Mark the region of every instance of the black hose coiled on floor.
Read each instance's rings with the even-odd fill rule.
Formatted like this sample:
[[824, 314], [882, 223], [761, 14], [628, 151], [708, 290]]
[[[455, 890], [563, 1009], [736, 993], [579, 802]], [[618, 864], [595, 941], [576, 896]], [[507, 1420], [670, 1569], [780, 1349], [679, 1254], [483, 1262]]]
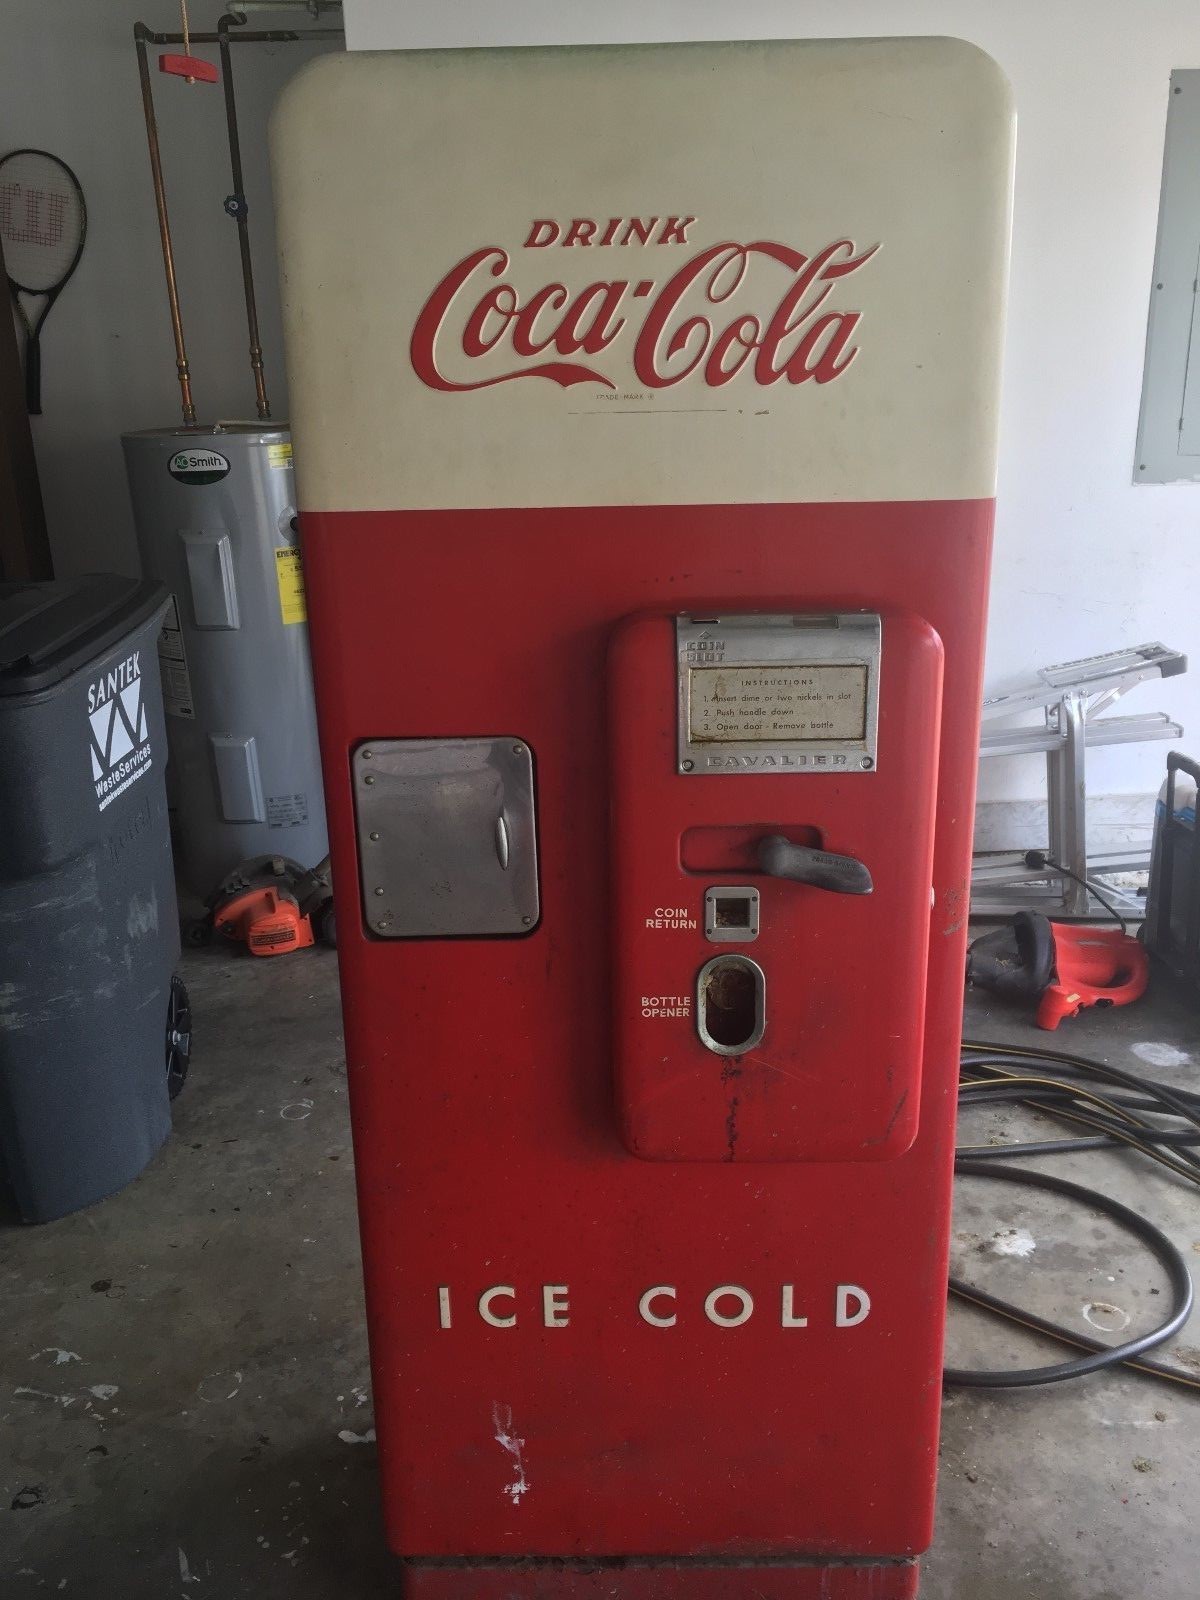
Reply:
[[[1145, 1353], [1169, 1340], [1186, 1322], [1193, 1306], [1193, 1287], [1185, 1258], [1163, 1232], [1138, 1212], [1095, 1190], [1050, 1174], [997, 1163], [997, 1158], [1131, 1147], [1200, 1187], [1200, 1161], [1188, 1147], [1200, 1143], [1200, 1096], [1066, 1053], [964, 1041], [960, 1081], [960, 1106], [1016, 1101], [1065, 1122], [1092, 1130], [1081, 1137], [1010, 1145], [959, 1148], [955, 1163], [955, 1174], [996, 1179], [1056, 1192], [1105, 1214], [1140, 1238], [1163, 1265], [1171, 1285], [1172, 1311], [1157, 1327], [1134, 1339], [1111, 1345], [1083, 1336], [951, 1276], [950, 1295], [1088, 1353], [1059, 1363], [1028, 1369], [945, 1369], [944, 1383], [957, 1387], [1022, 1388], [1062, 1381], [1120, 1365], [1200, 1391], [1200, 1374], [1146, 1359]], [[1146, 1120], [1146, 1114], [1171, 1117], [1187, 1126], [1166, 1128]], [[1116, 1095], [1098, 1093], [1097, 1084], [1134, 1092]]]

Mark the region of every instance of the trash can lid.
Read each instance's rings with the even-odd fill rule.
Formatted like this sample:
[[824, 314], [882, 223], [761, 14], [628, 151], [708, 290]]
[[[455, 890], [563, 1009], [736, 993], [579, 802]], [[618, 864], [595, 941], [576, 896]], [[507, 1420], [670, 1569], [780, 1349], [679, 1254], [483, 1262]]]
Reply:
[[108, 650], [154, 614], [168, 597], [161, 583], [112, 574], [91, 574], [80, 577], [46, 582], [0, 582], [0, 696], [28, 694], [56, 685]]

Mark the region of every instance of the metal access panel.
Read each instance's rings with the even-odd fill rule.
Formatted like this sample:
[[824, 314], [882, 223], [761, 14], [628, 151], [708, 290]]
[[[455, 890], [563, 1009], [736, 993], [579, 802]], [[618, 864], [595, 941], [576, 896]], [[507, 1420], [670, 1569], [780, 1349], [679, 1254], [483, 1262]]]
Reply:
[[364, 920], [373, 934], [388, 938], [489, 937], [529, 933], [539, 919], [533, 763], [529, 745], [511, 735], [488, 739], [372, 740], [355, 751], [353, 762]]
[[1141, 405], [1133, 479], [1135, 483], [1194, 481], [1200, 477], [1200, 302], [1198, 266], [1200, 255], [1200, 68], [1172, 71], [1166, 103], [1166, 128], [1156, 248], [1150, 297]]

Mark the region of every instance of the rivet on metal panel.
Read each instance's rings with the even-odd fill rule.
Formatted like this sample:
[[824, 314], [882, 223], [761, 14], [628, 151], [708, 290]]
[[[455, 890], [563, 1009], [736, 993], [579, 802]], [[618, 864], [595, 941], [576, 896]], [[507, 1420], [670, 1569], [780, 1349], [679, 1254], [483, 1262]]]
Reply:
[[374, 775], [366, 775], [363, 780], [366, 785], [372, 785], [376, 782]]
[[864, 770], [869, 770], [874, 766], [874, 762], [872, 758], [868, 756], [864, 756], [860, 761], [860, 767]]
[[680, 763], [683, 770], [690, 771], [694, 769], [694, 762], [690, 760], [685, 760]]
[[362, 759], [372, 759], [374, 753], [369, 749], [364, 749], [361, 753]]
[[374, 894], [377, 896], [383, 896], [386, 890], [382, 887], [376, 887], [374, 890]]
[[371, 831], [368, 838], [372, 841], [378, 841], [380, 838], [380, 833], [377, 831]]

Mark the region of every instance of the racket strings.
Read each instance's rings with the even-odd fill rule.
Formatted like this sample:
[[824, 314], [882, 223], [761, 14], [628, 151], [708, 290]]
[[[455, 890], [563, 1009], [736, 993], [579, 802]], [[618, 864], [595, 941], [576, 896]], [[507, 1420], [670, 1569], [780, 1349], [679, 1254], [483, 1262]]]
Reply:
[[0, 161], [0, 234], [7, 276], [20, 289], [34, 294], [47, 292], [65, 279], [77, 259], [85, 224], [82, 198], [56, 161], [33, 152], [23, 152]]
[[61, 244], [66, 230], [67, 198], [64, 194], [23, 187], [20, 183], [11, 180], [0, 183], [0, 226], [7, 241], [33, 244], [46, 248], [53, 248]]

